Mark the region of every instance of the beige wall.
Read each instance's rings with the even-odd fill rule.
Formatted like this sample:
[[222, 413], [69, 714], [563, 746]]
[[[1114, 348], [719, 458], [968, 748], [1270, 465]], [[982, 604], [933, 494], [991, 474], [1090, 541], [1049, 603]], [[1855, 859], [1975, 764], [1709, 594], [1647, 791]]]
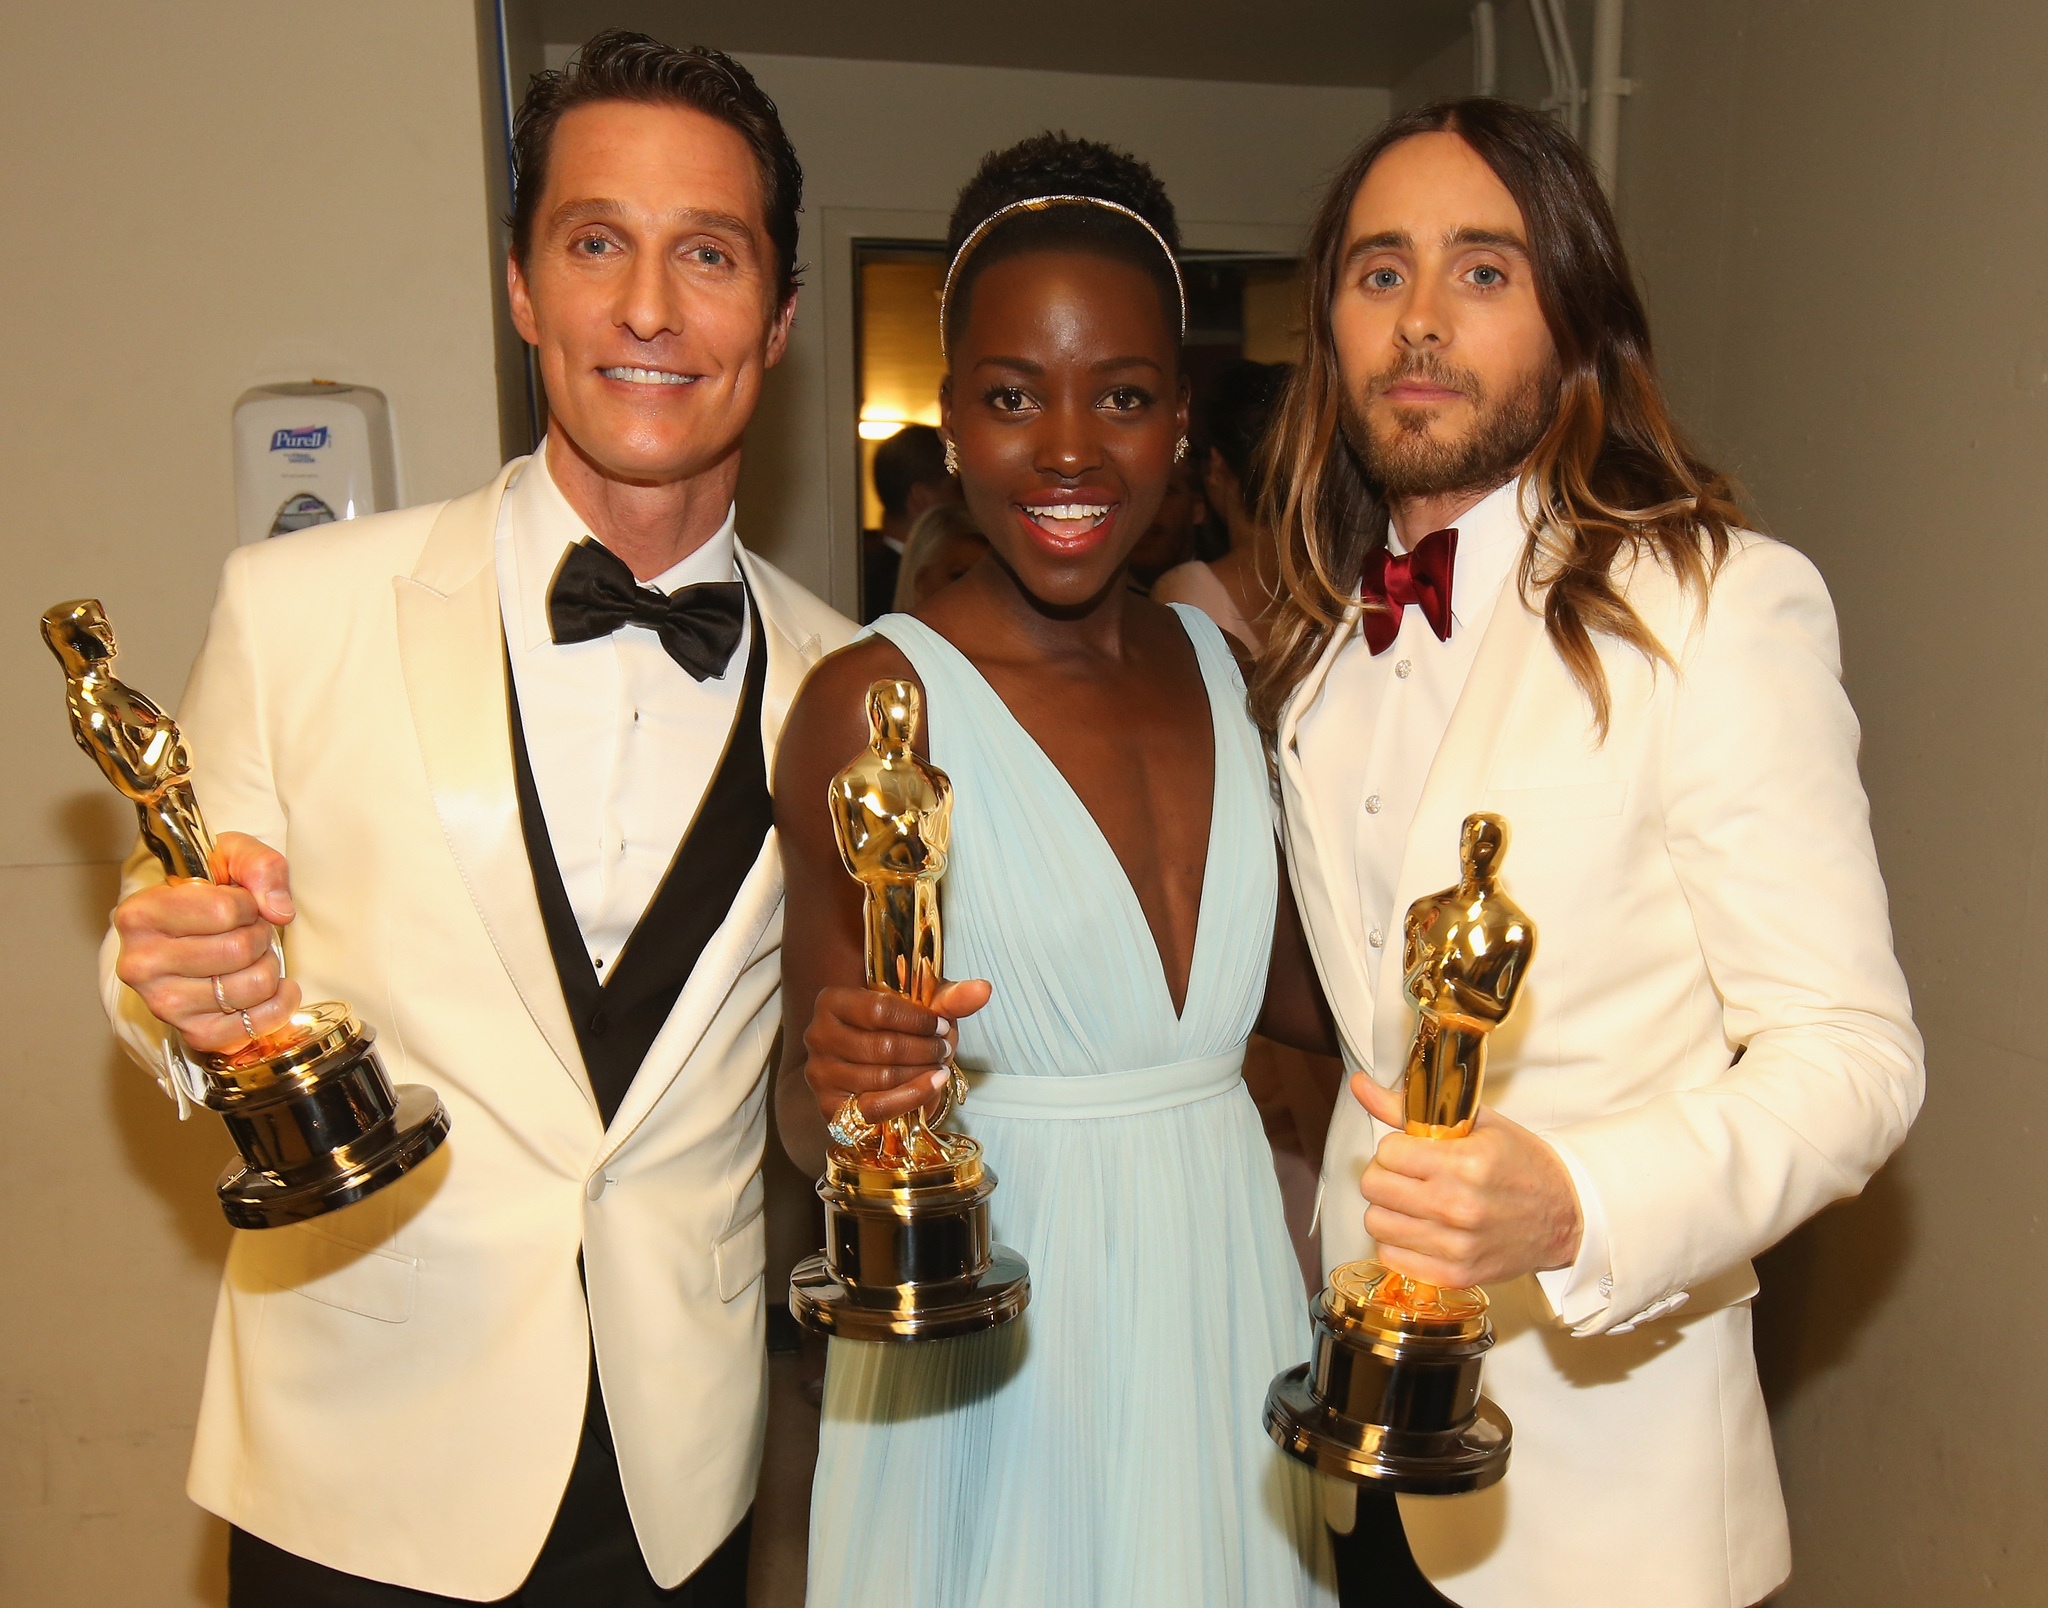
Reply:
[[229, 411], [250, 384], [316, 376], [370, 383], [391, 398], [404, 498], [438, 498], [480, 483], [499, 461], [474, 18], [471, 0], [366, 0], [315, 8], [216, 0], [195, 8], [132, 0], [82, 0], [7, 12], [8, 91], [0, 99], [0, 212], [9, 226], [0, 264], [0, 484], [5, 486], [0, 593], [9, 600], [0, 653], [0, 1008], [8, 1119], [0, 1133], [0, 1425], [0, 1601], [40, 1608], [154, 1608], [221, 1601], [222, 1530], [184, 1502], [182, 1487], [224, 1229], [209, 1192], [230, 1145], [211, 1117], [180, 1126], [144, 1076], [114, 1053], [93, 993], [93, 955], [133, 821], [69, 742], [57, 670], [34, 631], [42, 606], [84, 593], [106, 600], [132, 681], [167, 701], [177, 698], [233, 534]]
[[1779, 0], [1635, 0], [1624, 68], [1639, 86], [1623, 120], [1622, 205], [1672, 389], [1688, 422], [1744, 481], [1765, 524], [1818, 562], [1840, 609], [1848, 686], [1865, 725], [1863, 761], [1899, 944], [1929, 1048], [1929, 1101], [1905, 1151], [1860, 1199], [1826, 1214], [1767, 1260], [1757, 1319], [1794, 1529], [1795, 1573], [1786, 1608], [2048, 1603], [2048, 1388], [2041, 1363], [2048, 1302], [2043, 1276], [2048, 1074], [2037, 1005], [2048, 976], [2048, 743], [2048, 154], [2048, 11], [2035, 0], [1784, 4]]

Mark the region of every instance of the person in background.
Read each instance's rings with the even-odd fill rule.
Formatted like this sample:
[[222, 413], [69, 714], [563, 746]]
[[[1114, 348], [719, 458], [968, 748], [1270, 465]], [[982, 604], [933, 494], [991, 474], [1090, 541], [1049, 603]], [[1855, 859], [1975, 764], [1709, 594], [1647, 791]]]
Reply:
[[990, 546], [964, 503], [955, 501], [938, 504], [922, 513], [912, 526], [904, 546], [893, 601], [893, 612], [910, 612], [964, 574], [987, 554]]
[[865, 533], [861, 616], [864, 623], [890, 610], [895, 596], [902, 556], [912, 525], [928, 508], [958, 500], [958, 490], [946, 467], [943, 441], [935, 427], [911, 423], [878, 445], [872, 467], [873, 484], [884, 513], [881, 529]]
[[1152, 594], [1161, 602], [1185, 602], [1201, 609], [1255, 655], [1263, 644], [1265, 620], [1279, 591], [1278, 565], [1272, 532], [1259, 520], [1258, 511], [1264, 480], [1257, 454], [1289, 376], [1288, 366], [1237, 359], [1216, 371], [1198, 407], [1199, 439], [1206, 443], [1200, 462], [1205, 504], [1228, 531], [1229, 550], [1211, 563], [1195, 558], [1160, 576]]
[[[766, 1422], [762, 1184], [766, 1060], [778, 1009], [783, 882], [768, 786], [783, 716], [812, 665], [854, 629], [739, 542], [734, 502], [745, 432], [793, 317], [801, 171], [772, 102], [726, 55], [609, 30], [531, 86], [514, 126], [518, 183], [508, 272], [511, 313], [546, 379], [547, 438], [468, 496], [285, 535], [233, 553], [180, 712], [217, 842], [216, 883], [167, 884], [150, 852], [130, 857], [103, 962], [103, 998], [126, 1045], [186, 1105], [204, 1092], [190, 1050], [231, 1052], [277, 1028], [304, 997], [358, 1001], [398, 1076], [438, 1090], [453, 1127], [434, 1159], [368, 1199], [317, 1221], [235, 1234], [228, 1252], [187, 1491], [228, 1523], [229, 1608], [419, 1608], [484, 1599], [529, 1608], [745, 1608], [749, 1528]], [[280, 928], [292, 975], [271, 955]]]
[[1167, 492], [1157, 515], [1129, 557], [1127, 571], [1131, 588], [1147, 596], [1162, 574], [1186, 562], [1194, 550], [1197, 529], [1207, 518], [1207, 506], [1194, 457], [1185, 454], [1174, 465]]

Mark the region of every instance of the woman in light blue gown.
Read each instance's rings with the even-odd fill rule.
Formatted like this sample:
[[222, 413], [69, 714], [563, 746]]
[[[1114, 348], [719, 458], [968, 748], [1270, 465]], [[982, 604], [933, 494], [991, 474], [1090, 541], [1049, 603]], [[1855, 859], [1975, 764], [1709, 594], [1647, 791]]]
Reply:
[[[1124, 558], [1157, 512], [1187, 422], [1173, 210], [1148, 168], [1107, 148], [1047, 135], [989, 158], [956, 212], [944, 324], [951, 366], [941, 408], [966, 499], [993, 552], [914, 615], [891, 615], [812, 673], [783, 730], [774, 791], [788, 884], [784, 947], [786, 1057], [777, 1099], [784, 1141], [801, 1166], [822, 1167], [825, 1117], [854, 1093], [871, 1120], [933, 1102], [952, 1024], [971, 1092], [957, 1125], [979, 1140], [1000, 1183], [992, 1200], [994, 1236], [1029, 1260], [1033, 1298], [1023, 1317], [971, 1338], [900, 1344], [831, 1342], [811, 1521], [810, 1608], [1308, 1608], [1335, 1600], [1313, 1478], [1278, 1452], [1261, 1425], [1267, 1382], [1308, 1354], [1309, 1328], [1268, 1149], [1239, 1070], [1251, 1030], [1327, 1048], [1327, 1023], [1278, 869], [1266, 765], [1231, 648], [1203, 614], [1151, 604], [1126, 591]], [[828, 778], [865, 746], [864, 690], [883, 676], [915, 679], [925, 691], [924, 753], [954, 784], [951, 855], [941, 893], [948, 975], [934, 1011], [863, 989], [859, 890], [840, 866], [825, 803]]]

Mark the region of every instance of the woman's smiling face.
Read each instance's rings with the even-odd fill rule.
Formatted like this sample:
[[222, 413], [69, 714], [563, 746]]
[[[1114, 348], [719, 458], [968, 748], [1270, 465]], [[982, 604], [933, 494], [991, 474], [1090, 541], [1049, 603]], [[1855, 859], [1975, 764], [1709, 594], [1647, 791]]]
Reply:
[[944, 426], [955, 445], [965, 499], [1002, 563], [1033, 598], [1053, 607], [1075, 608], [1095, 599], [1116, 579], [1131, 549], [1151, 525], [1167, 489], [1175, 444], [1186, 429], [1187, 405], [1178, 366], [1178, 342], [1154, 279], [1132, 263], [1078, 249], [1047, 249], [1001, 259], [979, 273], [953, 346], [951, 371], [942, 400]]

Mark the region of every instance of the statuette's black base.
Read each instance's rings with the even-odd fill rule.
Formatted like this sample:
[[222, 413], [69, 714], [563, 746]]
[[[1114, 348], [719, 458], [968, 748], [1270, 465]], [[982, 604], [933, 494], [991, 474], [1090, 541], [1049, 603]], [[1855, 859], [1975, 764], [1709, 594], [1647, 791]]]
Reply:
[[1264, 1416], [1267, 1431], [1286, 1452], [1326, 1474], [1396, 1492], [1435, 1495], [1461, 1494], [1491, 1486], [1504, 1475], [1511, 1451], [1512, 1429], [1506, 1414], [1479, 1393], [1481, 1359], [1495, 1341], [1478, 1292], [1450, 1292], [1470, 1299], [1470, 1308], [1452, 1317], [1416, 1316], [1371, 1297], [1376, 1264], [1353, 1264], [1332, 1276], [1351, 1291], [1326, 1290], [1313, 1305], [1314, 1350], [1311, 1361], [1277, 1376], [1269, 1389]]
[[242, 1158], [225, 1170], [217, 1189], [225, 1215], [236, 1228], [266, 1229], [314, 1218], [358, 1202], [416, 1167], [436, 1151], [448, 1132], [448, 1117], [435, 1091], [417, 1084], [393, 1088], [372, 1046], [375, 1034], [338, 1005], [325, 1003], [294, 1014], [295, 1037], [255, 1044], [231, 1056], [203, 1056], [209, 1082], [206, 1104], [222, 1116]]
[[790, 1311], [803, 1326], [815, 1332], [844, 1339], [886, 1341], [942, 1339], [981, 1332], [1017, 1316], [1029, 1302], [1029, 1271], [1022, 1257], [1004, 1247], [996, 1247], [989, 1267], [977, 1278], [943, 1286], [908, 1287], [875, 1292], [835, 1278], [822, 1253], [805, 1259], [793, 1272], [789, 1299]]
[[1409, 1432], [1345, 1419], [1316, 1400], [1309, 1385], [1310, 1365], [1303, 1364], [1279, 1376], [1270, 1388], [1265, 1410], [1267, 1431], [1287, 1452], [1325, 1474], [1409, 1494], [1450, 1495], [1482, 1489], [1498, 1481], [1506, 1471], [1512, 1431], [1505, 1414], [1482, 1396], [1469, 1425], [1441, 1433]]
[[1019, 1315], [1029, 1302], [1029, 1270], [1022, 1256], [990, 1241], [987, 1203], [997, 1179], [979, 1165], [978, 1154], [955, 1181], [908, 1182], [897, 1188], [873, 1188], [875, 1174], [863, 1172], [842, 1183], [831, 1170], [816, 1186], [826, 1209], [826, 1249], [796, 1266], [790, 1281], [789, 1310], [811, 1332], [857, 1341], [916, 1341], [955, 1337], [990, 1329]]

